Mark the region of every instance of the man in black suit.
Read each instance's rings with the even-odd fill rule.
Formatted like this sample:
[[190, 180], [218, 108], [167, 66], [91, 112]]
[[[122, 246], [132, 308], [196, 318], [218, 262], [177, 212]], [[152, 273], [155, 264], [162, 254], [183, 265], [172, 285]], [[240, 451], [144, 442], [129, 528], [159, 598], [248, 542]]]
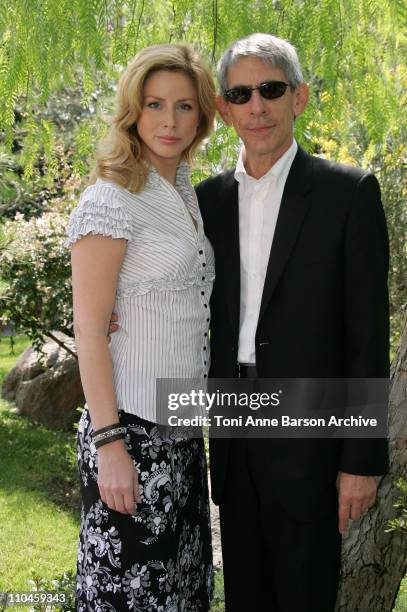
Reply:
[[[216, 278], [211, 301], [211, 376], [218, 378], [247, 377], [257, 379], [281, 377], [322, 378], [384, 378], [388, 376], [388, 298], [387, 293], [388, 241], [378, 182], [370, 173], [307, 155], [293, 139], [294, 121], [307, 105], [308, 92], [294, 48], [284, 40], [265, 34], [253, 34], [230, 45], [217, 65], [221, 94], [218, 98], [218, 110], [226, 123], [233, 126], [243, 143], [237, 167], [203, 182], [196, 188], [206, 232], [215, 250]], [[375, 476], [388, 470], [386, 439], [245, 439], [212, 439], [210, 450], [212, 497], [220, 507], [227, 612], [333, 612], [340, 568], [340, 534], [346, 534], [349, 519], [358, 520], [374, 502], [376, 493]]]

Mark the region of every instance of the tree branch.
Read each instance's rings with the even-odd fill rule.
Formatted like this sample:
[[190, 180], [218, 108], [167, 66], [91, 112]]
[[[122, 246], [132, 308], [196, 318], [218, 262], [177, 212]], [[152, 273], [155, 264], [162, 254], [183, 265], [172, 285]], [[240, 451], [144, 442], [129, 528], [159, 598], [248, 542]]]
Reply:
[[78, 358], [77, 354], [72, 351], [64, 342], [60, 340], [51, 332], [47, 332], [46, 336], [50, 338], [68, 353], [72, 356], [77, 360], [78, 360]]
[[145, 4], [145, 0], [142, 0], [142, 4], [139, 16], [138, 21], [135, 39], [135, 48], [136, 50], [138, 40], [141, 23], [144, 11]]
[[212, 4], [213, 26], [213, 44], [211, 60], [213, 64], [214, 63], [216, 51], [217, 42], [218, 26], [218, 4], [217, 0], [213, 0]]

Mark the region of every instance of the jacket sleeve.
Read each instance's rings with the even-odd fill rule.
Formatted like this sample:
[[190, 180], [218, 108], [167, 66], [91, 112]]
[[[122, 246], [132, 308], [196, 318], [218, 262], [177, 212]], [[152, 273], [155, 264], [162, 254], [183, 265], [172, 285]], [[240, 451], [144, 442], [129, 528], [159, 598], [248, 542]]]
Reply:
[[[364, 174], [357, 182], [346, 230], [345, 280], [344, 284], [345, 304], [345, 321], [347, 356], [347, 378], [370, 378], [383, 379], [384, 386], [389, 376], [389, 306], [387, 282], [389, 261], [388, 237], [384, 212], [381, 201], [379, 184], [372, 174]], [[351, 474], [370, 475], [382, 474], [388, 472], [388, 442], [386, 438], [344, 439], [340, 466], [340, 470]], [[383, 402], [383, 418], [387, 423], [387, 402]]]

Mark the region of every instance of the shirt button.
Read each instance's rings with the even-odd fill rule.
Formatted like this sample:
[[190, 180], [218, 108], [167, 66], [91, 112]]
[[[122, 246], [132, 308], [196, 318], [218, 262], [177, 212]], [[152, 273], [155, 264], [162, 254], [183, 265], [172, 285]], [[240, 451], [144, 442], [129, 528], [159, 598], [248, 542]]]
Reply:
[[210, 322], [210, 319], [208, 318], [205, 320], [208, 322]]
[[204, 345], [203, 350], [206, 351], [206, 346], [205, 347]]
[[204, 374], [204, 378], [207, 378], [207, 374]]
[[203, 265], [201, 266], [206, 267], [206, 263], [205, 262], [201, 264]]
[[202, 255], [203, 254], [203, 250], [199, 250], [199, 254]]
[[203, 276], [202, 279], [203, 282], [205, 280], [205, 276]]
[[205, 295], [205, 292], [203, 291], [201, 291], [201, 295]]
[[204, 361], [204, 365], [207, 365], [207, 361]]
[[206, 304], [204, 304], [204, 307], [207, 308], [209, 306]]
[[206, 338], [208, 334], [205, 332], [204, 335]]

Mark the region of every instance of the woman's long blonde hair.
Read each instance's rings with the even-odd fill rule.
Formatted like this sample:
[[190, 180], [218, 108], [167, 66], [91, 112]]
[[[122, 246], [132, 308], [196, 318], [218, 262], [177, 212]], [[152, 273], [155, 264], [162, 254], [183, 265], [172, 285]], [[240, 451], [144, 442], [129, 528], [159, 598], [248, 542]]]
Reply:
[[137, 128], [137, 122], [143, 107], [143, 87], [148, 76], [159, 70], [183, 72], [191, 78], [196, 88], [200, 110], [200, 120], [196, 135], [193, 141], [183, 153], [183, 159], [191, 163], [194, 151], [200, 143], [212, 131], [215, 114], [215, 85], [209, 68], [196, 51], [186, 44], [162, 44], [148, 47], [140, 51], [130, 62], [119, 80], [116, 102], [116, 112], [109, 122], [110, 127], [107, 137], [99, 143], [95, 166], [90, 177], [91, 184], [99, 177], [112, 181], [133, 192], [141, 191], [144, 187], [147, 179], [148, 165], [141, 155], [141, 142]]

